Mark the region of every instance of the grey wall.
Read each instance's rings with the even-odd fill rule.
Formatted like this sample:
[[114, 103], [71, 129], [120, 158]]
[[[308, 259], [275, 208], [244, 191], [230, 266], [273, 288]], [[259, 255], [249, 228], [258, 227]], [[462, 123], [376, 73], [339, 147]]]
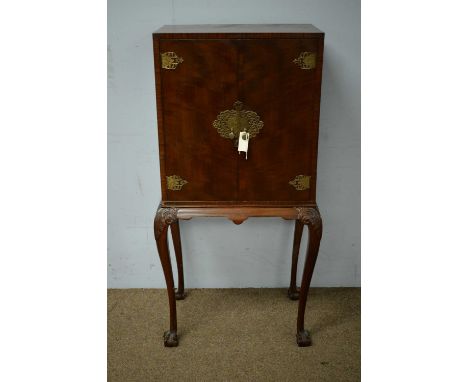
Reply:
[[[325, 223], [321, 248], [312, 286], [360, 286], [360, 2], [355, 0], [290, 1], [270, 0], [178, 0], [166, 1], [144, 0], [109, 0], [108, 5], [108, 287], [115, 288], [165, 287], [164, 278], [156, 252], [152, 229], [153, 216], [161, 197], [156, 126], [155, 97], [151, 33], [164, 24], [243, 23], [311, 23], [326, 32], [319, 151], [317, 200]], [[249, 219], [239, 227], [226, 220], [215, 218], [181, 222], [182, 241], [187, 287], [285, 287], [289, 281], [290, 254], [292, 245], [293, 223], [277, 219]], [[304, 231], [300, 265], [303, 260], [307, 236]]]

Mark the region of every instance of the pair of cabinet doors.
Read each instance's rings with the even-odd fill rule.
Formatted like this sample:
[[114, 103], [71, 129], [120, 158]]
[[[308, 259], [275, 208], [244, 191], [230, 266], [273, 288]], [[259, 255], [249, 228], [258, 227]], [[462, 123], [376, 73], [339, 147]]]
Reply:
[[[194, 201], [247, 203], [252, 202], [275, 202], [286, 204], [290, 202], [315, 201], [315, 187], [323, 40], [318, 38], [215, 39], [155, 39], [155, 55], [161, 171], [164, 201]], [[222, 125], [229, 130], [236, 116], [242, 116], [245, 127], [258, 129], [250, 137], [247, 159], [245, 153], [238, 153], [235, 144], [239, 131], [220, 131]]]

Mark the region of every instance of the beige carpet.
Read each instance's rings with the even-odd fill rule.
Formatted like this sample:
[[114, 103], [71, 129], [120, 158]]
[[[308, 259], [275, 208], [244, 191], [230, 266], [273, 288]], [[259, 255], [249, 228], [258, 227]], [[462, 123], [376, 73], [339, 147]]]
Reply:
[[168, 329], [168, 308], [166, 291], [158, 289], [108, 289], [108, 378], [109, 382], [154, 381], [355, 381], [360, 381], [360, 288], [315, 288], [310, 291], [306, 314], [306, 328], [312, 331], [313, 346], [304, 348], [297, 347], [295, 341], [295, 329], [297, 309], [297, 301], [291, 301], [286, 296], [286, 289], [189, 289], [187, 299], [177, 302], [179, 343], [178, 348], [164, 348], [162, 336], [164, 331]]

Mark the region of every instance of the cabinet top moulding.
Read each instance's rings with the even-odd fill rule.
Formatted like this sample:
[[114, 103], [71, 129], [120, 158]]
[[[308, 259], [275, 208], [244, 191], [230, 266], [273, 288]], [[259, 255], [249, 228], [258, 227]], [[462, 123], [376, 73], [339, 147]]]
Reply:
[[323, 38], [324, 34], [321, 30], [310, 24], [220, 24], [216, 25], [212, 24], [206, 25], [165, 25], [158, 29], [152, 36], [159, 38], [175, 38], [179, 39], [196, 38], [208, 38], [212, 39], [221, 38], [239, 39], [258, 38]]

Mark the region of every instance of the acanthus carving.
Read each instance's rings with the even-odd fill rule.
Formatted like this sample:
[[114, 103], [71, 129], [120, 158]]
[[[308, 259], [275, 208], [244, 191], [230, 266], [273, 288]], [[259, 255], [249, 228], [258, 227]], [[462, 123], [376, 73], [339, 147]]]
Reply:
[[318, 228], [321, 227], [322, 223], [321, 217], [319, 212], [317, 208], [297, 207], [298, 214], [297, 219], [306, 225], [311, 225]]
[[166, 227], [174, 223], [177, 219], [177, 208], [172, 208], [160, 207], [156, 213], [155, 222], [155, 232], [156, 240], [160, 236], [164, 229]]

